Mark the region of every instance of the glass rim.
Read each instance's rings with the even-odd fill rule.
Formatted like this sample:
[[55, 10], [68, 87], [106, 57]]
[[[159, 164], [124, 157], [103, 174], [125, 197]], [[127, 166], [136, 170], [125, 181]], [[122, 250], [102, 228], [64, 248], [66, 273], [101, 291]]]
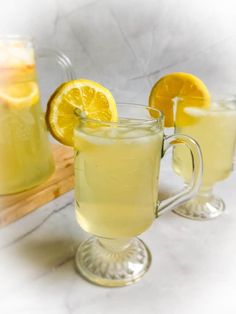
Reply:
[[34, 41], [32, 36], [28, 35], [12, 34], [0, 34], [0, 42], [1, 40], [10, 41], [15, 41], [19, 40], [17, 41], [28, 42], [33, 43], [33, 41]]
[[[130, 117], [126, 119], [130, 119], [133, 120], [128, 123], [132, 124], [136, 124], [141, 122], [143, 124], [148, 124], [159, 123], [163, 121], [164, 119], [164, 114], [159, 110], [155, 108], [145, 105], [134, 103], [128, 102], [119, 102], [116, 104], [118, 108], [119, 107], [125, 106], [124, 107], [130, 106], [129, 107], [142, 109], [151, 110], [155, 112], [159, 115], [158, 117], [154, 117], [152, 118], [150, 114], [150, 119], [144, 119], [146, 118], [140, 119], [138, 118], [136, 119], [130, 116]], [[118, 117], [118, 121], [108, 121], [95, 119], [89, 118], [83, 115], [80, 111], [75, 109], [74, 114], [78, 117], [79, 121], [86, 122], [90, 122], [99, 124], [114, 125], [118, 126], [124, 124], [124, 122], [120, 121], [119, 118], [119, 114]]]
[[204, 100], [209, 99], [210, 102], [219, 100], [220, 101], [236, 101], [236, 94], [228, 93], [219, 93], [208, 96], [210, 97], [196, 96], [172, 96], [174, 97], [168, 96], [170, 97], [166, 96], [158, 95], [157, 98], [163, 99], [167, 100], [167, 99], [172, 101], [186, 99], [186, 100], [190, 99], [197, 100]]
[[[193, 96], [180, 96], [174, 97], [158, 96], [159, 100], [162, 99], [172, 101], [173, 105], [173, 107], [178, 107], [178, 101], [184, 101], [187, 103], [189, 100], [189, 104], [186, 105], [186, 108], [190, 108], [192, 107], [203, 111], [214, 112], [236, 111], [236, 94], [224, 93], [219, 93], [215, 94], [214, 94], [208, 98], [209, 97]], [[209, 106], [196, 106], [196, 104], [194, 104], [194, 101], [209, 101]], [[192, 100], [192, 105], [191, 103]]]

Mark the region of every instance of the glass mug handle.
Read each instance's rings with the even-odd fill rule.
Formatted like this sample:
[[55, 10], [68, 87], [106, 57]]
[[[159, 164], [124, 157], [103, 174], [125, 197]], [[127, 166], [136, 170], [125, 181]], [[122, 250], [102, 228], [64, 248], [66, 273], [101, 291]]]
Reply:
[[59, 51], [53, 50], [46, 48], [40, 48], [38, 49], [37, 50], [37, 56], [40, 58], [47, 58], [51, 57], [55, 60], [56, 60], [61, 69], [62, 69], [65, 76], [65, 78], [67, 81], [72, 80], [76, 78], [76, 74], [74, 70], [71, 62], [69, 58], [63, 53]]
[[178, 145], [186, 145], [191, 152], [192, 160], [192, 179], [189, 185], [182, 191], [164, 200], [159, 202], [156, 209], [156, 218], [162, 214], [167, 211], [172, 210], [177, 207], [189, 200], [197, 193], [201, 185], [203, 169], [203, 163], [201, 150], [197, 142], [192, 138], [188, 136], [180, 134], [169, 136], [164, 138], [163, 156], [167, 150], [172, 147]]

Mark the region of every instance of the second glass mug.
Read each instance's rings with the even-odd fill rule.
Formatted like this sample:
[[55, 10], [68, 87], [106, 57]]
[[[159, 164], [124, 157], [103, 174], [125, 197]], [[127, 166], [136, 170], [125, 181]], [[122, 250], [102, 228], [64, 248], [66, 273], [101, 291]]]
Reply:
[[[201, 183], [202, 169], [202, 163], [201, 152], [197, 143], [191, 137], [176, 134], [168, 137], [164, 137], [163, 126], [164, 117], [160, 111], [140, 105], [128, 104], [118, 104], [119, 119], [118, 123], [92, 120], [84, 118], [77, 112], [78, 124], [74, 132], [75, 160], [75, 185], [76, 213], [77, 221], [84, 230], [93, 236], [80, 245], [76, 254], [76, 264], [79, 271], [86, 279], [99, 285], [114, 287], [127, 285], [135, 282], [140, 279], [149, 268], [151, 260], [151, 255], [144, 242], [136, 237], [148, 229], [155, 219], [164, 212], [172, 209], [192, 198], [197, 192]], [[167, 149], [173, 146], [185, 144], [192, 153], [193, 171], [192, 181], [185, 190], [159, 203], [157, 186], [159, 175], [160, 159]]]
[[[201, 148], [203, 159], [203, 172], [202, 183], [197, 195], [188, 202], [175, 209], [176, 213], [187, 218], [201, 220], [211, 219], [220, 216], [225, 208], [224, 200], [213, 194], [213, 186], [229, 177], [233, 169], [234, 160], [236, 145], [236, 100], [234, 96], [213, 96], [210, 102], [209, 107], [205, 108], [197, 108], [193, 105], [205, 100], [200, 98], [186, 97], [183, 100], [189, 105], [185, 109], [185, 119], [186, 123], [179, 126], [175, 126], [175, 132], [187, 134], [196, 139]], [[191, 156], [186, 148], [181, 146], [174, 148], [173, 157], [173, 168], [177, 174], [182, 177], [187, 186], [191, 178]], [[181, 106], [182, 98], [175, 99], [176, 105]]]
[[[39, 90], [37, 81], [33, 43], [31, 39], [27, 37], [15, 36], [1, 36], [0, 39], [0, 195], [12, 194], [26, 190], [35, 186], [41, 183], [49, 177], [54, 172], [54, 163], [51, 150], [48, 139], [43, 113], [40, 102]], [[39, 52], [39, 57], [53, 57], [61, 67], [65, 74], [66, 79], [70, 80], [74, 78], [72, 67], [68, 58], [61, 53], [52, 50], [42, 49]]]

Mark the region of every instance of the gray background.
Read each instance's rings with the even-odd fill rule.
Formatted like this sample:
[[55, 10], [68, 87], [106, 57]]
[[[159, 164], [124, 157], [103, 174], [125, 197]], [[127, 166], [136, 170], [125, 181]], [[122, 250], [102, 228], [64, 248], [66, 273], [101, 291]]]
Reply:
[[[36, 47], [46, 47], [61, 50], [71, 58], [78, 77], [88, 78], [99, 82], [111, 90], [118, 101], [135, 101], [144, 104], [148, 98], [149, 91], [156, 80], [167, 73], [175, 71], [183, 71], [192, 73], [203, 79], [212, 92], [229, 93], [235, 93], [236, 79], [235, 73], [236, 65], [236, 2], [232, 0], [192, 0], [100, 0], [43, 0], [39, 1], [25, 0], [0, 0], [1, 7], [0, 14], [0, 30], [1, 34], [12, 33], [24, 34], [34, 36]], [[49, 95], [64, 78], [57, 69], [52, 60], [38, 62], [40, 82], [44, 105]]]

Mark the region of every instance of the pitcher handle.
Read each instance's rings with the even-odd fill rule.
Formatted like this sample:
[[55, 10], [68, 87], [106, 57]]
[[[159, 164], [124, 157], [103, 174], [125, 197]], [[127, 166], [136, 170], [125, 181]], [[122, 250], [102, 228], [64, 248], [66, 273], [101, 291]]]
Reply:
[[192, 138], [186, 135], [180, 134], [176, 134], [164, 138], [163, 155], [170, 148], [176, 145], [186, 145], [191, 152], [192, 160], [192, 179], [189, 185], [182, 191], [158, 203], [156, 209], [156, 218], [162, 214], [167, 211], [171, 210], [179, 206], [192, 198], [198, 191], [201, 185], [203, 170], [203, 163], [201, 150], [197, 142]]
[[41, 49], [37, 49], [37, 55], [41, 58], [46, 58], [51, 57], [56, 60], [59, 65], [63, 71], [64, 74], [67, 81], [73, 80], [76, 78], [76, 74], [74, 70], [70, 59], [65, 54], [60, 51], [58, 51], [46, 48], [39, 48]]

